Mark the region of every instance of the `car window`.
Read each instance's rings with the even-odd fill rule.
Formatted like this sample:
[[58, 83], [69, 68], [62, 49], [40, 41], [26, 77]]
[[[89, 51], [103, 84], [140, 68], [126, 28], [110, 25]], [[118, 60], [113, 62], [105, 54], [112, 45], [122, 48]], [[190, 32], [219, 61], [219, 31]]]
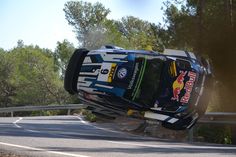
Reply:
[[155, 101], [156, 96], [157, 96], [160, 84], [160, 80], [163, 63], [164, 62], [160, 59], [153, 59], [147, 60], [146, 58], [146, 63], [144, 69], [144, 73], [143, 77], [141, 81], [140, 87], [138, 89], [136, 97], [135, 96], [134, 101], [137, 103], [144, 104], [149, 106], [153, 104]]

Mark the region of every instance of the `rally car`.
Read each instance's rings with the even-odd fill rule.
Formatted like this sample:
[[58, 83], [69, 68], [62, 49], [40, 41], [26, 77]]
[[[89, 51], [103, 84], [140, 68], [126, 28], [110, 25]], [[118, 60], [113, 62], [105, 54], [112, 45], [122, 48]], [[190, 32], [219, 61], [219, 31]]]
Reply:
[[147, 119], [161, 122], [163, 126], [170, 129], [179, 130], [188, 129], [192, 127], [201, 116], [205, 113], [209, 99], [209, 89], [212, 85], [212, 74], [210, 65], [208, 60], [198, 56], [191, 52], [167, 49], [162, 53], [152, 51], [138, 50], [126, 50], [116, 46], [106, 45], [99, 49], [90, 51], [86, 49], [77, 49], [71, 57], [65, 74], [64, 85], [65, 89], [71, 94], [76, 94], [82, 102], [88, 105], [88, 109], [97, 114], [105, 115], [113, 117], [125, 115], [131, 111], [135, 111], [135, 113], [141, 113], [136, 117], [141, 117]]

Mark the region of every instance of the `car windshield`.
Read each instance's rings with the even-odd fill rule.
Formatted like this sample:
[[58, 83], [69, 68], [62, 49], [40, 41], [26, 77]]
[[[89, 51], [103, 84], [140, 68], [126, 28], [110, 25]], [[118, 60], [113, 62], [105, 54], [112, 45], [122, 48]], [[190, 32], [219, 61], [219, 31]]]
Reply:
[[152, 59], [147, 59], [145, 58], [142, 63], [143, 65], [141, 69], [140, 68], [140, 73], [139, 77], [140, 81], [137, 82], [137, 87], [138, 87], [135, 92], [134, 90], [134, 95], [133, 100], [137, 103], [145, 105], [152, 106], [154, 103], [158, 93], [160, 84], [160, 79], [163, 63], [163, 61], [162, 60], [158, 58]]

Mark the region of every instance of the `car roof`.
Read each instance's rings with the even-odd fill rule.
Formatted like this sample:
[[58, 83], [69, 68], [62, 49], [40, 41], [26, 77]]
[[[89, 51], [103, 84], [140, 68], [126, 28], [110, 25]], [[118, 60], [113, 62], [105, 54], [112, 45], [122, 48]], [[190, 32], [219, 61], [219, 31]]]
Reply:
[[125, 53], [129, 52], [134, 53], [147, 54], [154, 53], [158, 53], [158, 52], [143, 50], [132, 50], [118, 49], [109, 49], [111, 48], [107, 49], [109, 48], [103, 48], [102, 46], [102, 48], [95, 50], [91, 50], [90, 53], [97, 52], [102, 52], [100, 53], [105, 52], [109, 52], [113, 53], [111, 52], [118, 53], [116, 52], [120, 53], [118, 52]]

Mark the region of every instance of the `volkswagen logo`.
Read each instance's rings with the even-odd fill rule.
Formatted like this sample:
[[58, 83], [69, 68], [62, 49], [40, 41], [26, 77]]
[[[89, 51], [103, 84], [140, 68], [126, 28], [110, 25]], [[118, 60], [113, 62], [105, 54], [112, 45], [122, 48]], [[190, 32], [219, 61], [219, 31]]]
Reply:
[[123, 68], [119, 69], [119, 70], [117, 74], [118, 78], [121, 79], [125, 78], [127, 74], [127, 69], [126, 68]]

